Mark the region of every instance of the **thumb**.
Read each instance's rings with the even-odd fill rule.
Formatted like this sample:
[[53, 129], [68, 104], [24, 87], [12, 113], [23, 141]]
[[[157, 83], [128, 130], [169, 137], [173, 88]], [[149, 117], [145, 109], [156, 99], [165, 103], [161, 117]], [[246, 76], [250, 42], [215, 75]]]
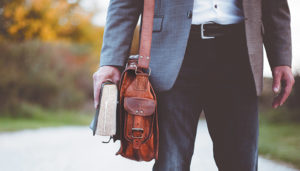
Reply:
[[273, 77], [273, 84], [272, 88], [274, 93], [278, 93], [281, 85], [281, 80], [282, 74], [280, 71], [279, 73], [275, 73]]

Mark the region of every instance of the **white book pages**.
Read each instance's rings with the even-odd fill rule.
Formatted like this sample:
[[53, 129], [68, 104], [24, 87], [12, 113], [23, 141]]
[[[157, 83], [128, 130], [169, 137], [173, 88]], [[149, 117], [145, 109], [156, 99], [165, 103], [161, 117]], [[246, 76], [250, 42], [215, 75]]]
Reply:
[[116, 128], [117, 102], [118, 90], [116, 85], [114, 84], [105, 84], [103, 88], [101, 94], [100, 103], [100, 107], [96, 132], [96, 135], [105, 136], [112, 136], [116, 134]]

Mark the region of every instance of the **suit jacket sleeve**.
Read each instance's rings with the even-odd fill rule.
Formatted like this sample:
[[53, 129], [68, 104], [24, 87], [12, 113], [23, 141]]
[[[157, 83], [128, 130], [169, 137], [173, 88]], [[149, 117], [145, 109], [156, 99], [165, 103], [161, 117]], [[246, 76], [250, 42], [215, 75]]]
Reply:
[[131, 44], [135, 28], [140, 15], [143, 9], [143, 0], [110, 0], [107, 14], [106, 23], [104, 31], [102, 48], [100, 58], [100, 66], [109, 65], [120, 66], [124, 66], [127, 58], [130, 52]]
[[292, 55], [291, 44], [291, 38], [290, 17], [290, 13], [288, 4], [287, 0], [262, 0], [262, 19], [264, 31], [264, 36], [263, 36], [265, 48], [267, 53], [268, 60], [270, 64], [271, 68], [282, 65], [291, 66]]

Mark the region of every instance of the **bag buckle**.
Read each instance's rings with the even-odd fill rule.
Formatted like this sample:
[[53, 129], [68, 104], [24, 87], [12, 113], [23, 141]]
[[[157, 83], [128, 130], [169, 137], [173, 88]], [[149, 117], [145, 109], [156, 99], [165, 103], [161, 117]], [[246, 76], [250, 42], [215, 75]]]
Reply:
[[[132, 138], [139, 138], [139, 139], [143, 138], [143, 135], [142, 135], [144, 131], [144, 129], [142, 128], [132, 128], [132, 136], [131, 134]], [[134, 134], [135, 130], [136, 131], [140, 133], [138, 136], [136, 136]]]
[[[149, 74], [147, 75], [150, 76], [151, 74], [151, 68], [149, 67], [147, 71], [145, 73]], [[138, 72], [138, 68], [139, 67], [135, 66], [135, 74], [138, 75], [139, 73]]]
[[[205, 36], [204, 33], [205, 30], [204, 27], [205, 24], [201, 24], [201, 38], [204, 39], [213, 39], [216, 37], [212, 36]], [[211, 23], [211, 22], [210, 21], [210, 23]]]

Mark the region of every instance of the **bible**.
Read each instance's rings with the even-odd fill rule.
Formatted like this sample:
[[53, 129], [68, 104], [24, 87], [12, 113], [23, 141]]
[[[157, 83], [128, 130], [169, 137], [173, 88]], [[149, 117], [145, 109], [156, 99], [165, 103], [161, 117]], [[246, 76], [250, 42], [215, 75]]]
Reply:
[[117, 113], [118, 93], [118, 89], [117, 85], [109, 81], [105, 81], [107, 82], [102, 83], [100, 91], [99, 104], [96, 110], [95, 116], [90, 125], [90, 127], [93, 131], [93, 135], [105, 136], [109, 136], [111, 139], [116, 134], [117, 124], [116, 126], [117, 120], [116, 122], [117, 117]]

